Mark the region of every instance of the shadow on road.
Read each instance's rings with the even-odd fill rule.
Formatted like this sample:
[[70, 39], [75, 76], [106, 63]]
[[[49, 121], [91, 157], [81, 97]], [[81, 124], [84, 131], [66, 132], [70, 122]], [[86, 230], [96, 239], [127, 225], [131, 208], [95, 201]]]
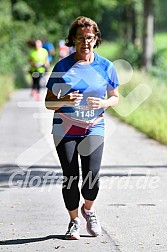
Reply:
[[[65, 240], [64, 235], [49, 235], [49, 236], [34, 238], [28, 238], [8, 240], [0, 241], [0, 245], [11, 245], [26, 244], [31, 243], [44, 241], [52, 239], [56, 239]], [[85, 238], [91, 238], [94, 236], [86, 235], [80, 235], [80, 237]]]
[[59, 239], [64, 240], [64, 235], [51, 235], [44, 237], [34, 238], [18, 239], [8, 240], [0, 241], [0, 245], [13, 245], [24, 244], [38, 242], [47, 240], [52, 239]]

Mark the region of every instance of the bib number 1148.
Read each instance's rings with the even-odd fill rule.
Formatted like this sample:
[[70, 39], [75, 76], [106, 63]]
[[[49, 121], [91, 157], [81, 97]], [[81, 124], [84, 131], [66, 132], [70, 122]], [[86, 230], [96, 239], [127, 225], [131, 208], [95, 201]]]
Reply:
[[94, 117], [95, 113], [94, 110], [84, 110], [86, 111], [82, 110], [78, 110], [76, 111], [75, 112], [77, 117], [84, 118], [90, 118]]

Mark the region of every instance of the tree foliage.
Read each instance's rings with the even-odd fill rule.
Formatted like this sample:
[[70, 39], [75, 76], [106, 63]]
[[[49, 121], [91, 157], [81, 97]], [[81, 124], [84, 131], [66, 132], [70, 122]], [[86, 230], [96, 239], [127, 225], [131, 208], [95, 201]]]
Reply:
[[[142, 50], [143, 21], [143, 0], [85, 0], [71, 0], [51, 1], [49, 2], [45, 0], [36, 1], [32, 0], [0, 0], [0, 33], [1, 37], [0, 44], [1, 48], [0, 55], [1, 59], [0, 66], [1, 73], [13, 71], [16, 65], [22, 65], [26, 62], [27, 52], [26, 42], [30, 39], [42, 38], [47, 35], [52, 42], [56, 45], [58, 41], [63, 38], [66, 38], [68, 29], [72, 21], [78, 16], [82, 15], [87, 16], [93, 19], [98, 23], [102, 33], [103, 40], [118, 40], [119, 43], [123, 45], [123, 52], [129, 53], [133, 60], [139, 61]], [[156, 0], [152, 0], [155, 4], [156, 23], [156, 27], [164, 28], [166, 25], [166, 14], [162, 17], [160, 14], [163, 8], [163, 14], [166, 9], [166, 4], [165, 0], [160, 1]]]

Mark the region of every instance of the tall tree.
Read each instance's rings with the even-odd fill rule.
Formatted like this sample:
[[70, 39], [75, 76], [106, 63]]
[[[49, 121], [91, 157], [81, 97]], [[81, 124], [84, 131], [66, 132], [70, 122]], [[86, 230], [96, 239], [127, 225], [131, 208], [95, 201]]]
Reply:
[[153, 6], [154, 0], [144, 0], [143, 4], [144, 8], [144, 14], [143, 31], [143, 56], [142, 54], [143, 61], [143, 65], [146, 70], [150, 70], [150, 69], [152, 65], [152, 60], [154, 45], [154, 21]]
[[136, 38], [137, 34], [136, 35], [137, 23], [136, 18], [137, 14], [136, 12], [135, 5], [134, 1], [133, 1], [126, 3], [126, 2], [124, 3], [123, 8], [122, 20], [123, 24], [124, 35], [126, 46], [127, 48], [129, 43], [130, 42], [135, 43]]

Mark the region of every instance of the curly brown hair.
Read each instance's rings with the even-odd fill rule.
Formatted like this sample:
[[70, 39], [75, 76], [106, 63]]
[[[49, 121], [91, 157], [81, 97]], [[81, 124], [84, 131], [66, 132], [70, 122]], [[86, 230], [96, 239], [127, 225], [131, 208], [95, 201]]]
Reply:
[[89, 27], [93, 28], [94, 31], [97, 38], [96, 43], [94, 46], [94, 48], [99, 46], [101, 43], [101, 33], [96, 22], [91, 19], [87, 17], [82, 16], [78, 16], [80, 17], [77, 17], [75, 21], [74, 21], [69, 29], [69, 31], [68, 36], [67, 36], [65, 45], [69, 47], [71, 47], [75, 46], [73, 39], [76, 35], [76, 34], [78, 27]]

